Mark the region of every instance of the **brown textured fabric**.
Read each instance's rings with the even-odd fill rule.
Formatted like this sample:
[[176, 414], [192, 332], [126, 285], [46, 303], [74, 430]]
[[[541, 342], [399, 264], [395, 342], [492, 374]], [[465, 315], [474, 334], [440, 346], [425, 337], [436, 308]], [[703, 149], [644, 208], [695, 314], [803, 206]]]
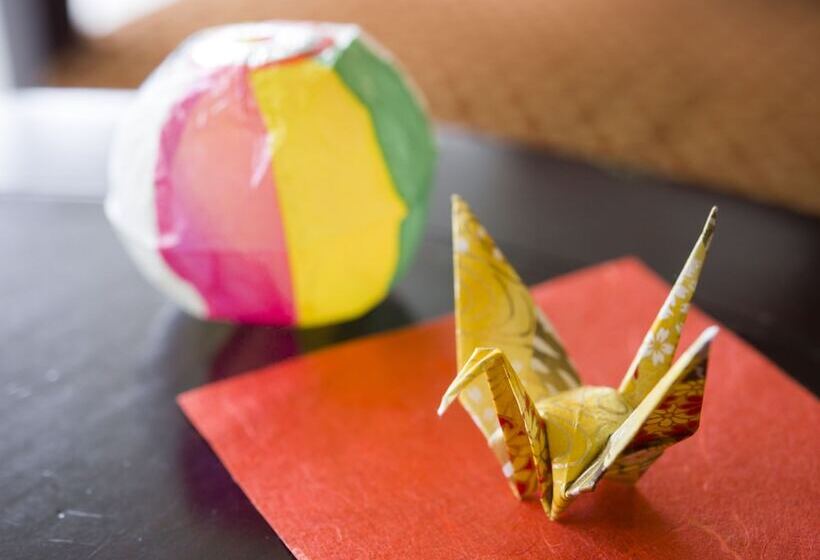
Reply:
[[182, 38], [204, 26], [257, 19], [310, 19], [357, 22], [396, 54], [426, 93], [435, 118], [466, 124], [484, 132], [555, 149], [588, 159], [699, 181], [721, 189], [820, 215], [820, 1], [713, 0], [709, 2], [638, 0], [473, 0], [422, 0], [402, 2], [371, 0], [182, 0], [103, 39], [85, 44], [54, 63], [49, 81], [62, 85], [135, 87]]

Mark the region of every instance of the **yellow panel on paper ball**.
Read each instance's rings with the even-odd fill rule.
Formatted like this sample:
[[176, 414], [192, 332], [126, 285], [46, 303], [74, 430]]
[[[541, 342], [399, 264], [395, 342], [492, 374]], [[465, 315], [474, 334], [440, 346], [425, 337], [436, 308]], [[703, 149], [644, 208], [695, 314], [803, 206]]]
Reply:
[[308, 60], [253, 71], [251, 82], [266, 125], [271, 135], [275, 155], [274, 174], [289, 250], [297, 314], [303, 324], [319, 324], [331, 321], [334, 317], [359, 315], [380, 301], [388, 291], [398, 262], [400, 225], [407, 213], [406, 206], [394, 187], [367, 110], [330, 67]]

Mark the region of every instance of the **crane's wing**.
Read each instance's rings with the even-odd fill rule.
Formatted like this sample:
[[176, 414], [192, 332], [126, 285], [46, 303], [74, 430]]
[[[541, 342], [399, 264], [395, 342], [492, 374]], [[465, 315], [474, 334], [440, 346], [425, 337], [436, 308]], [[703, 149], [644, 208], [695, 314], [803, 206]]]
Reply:
[[[527, 288], [465, 203], [460, 197], [454, 196], [452, 200], [452, 215], [456, 335], [459, 368], [463, 367], [476, 348], [483, 347], [497, 348], [504, 353], [530, 397], [536, 401], [557, 392], [576, 387], [580, 384], [576, 371], [554, 331], [535, 304]], [[499, 437], [499, 423], [494, 409], [491, 391], [486, 379], [480, 375], [459, 398], [461, 403], [490, 442]]]
[[716, 223], [717, 208], [713, 207], [710, 213], [701, 234], [684, 266], [640, 347], [619, 388], [620, 392], [632, 407], [637, 407], [660, 379], [669, 371], [678, 343], [682, 328], [687, 316], [690, 302], [694, 294], [702, 267], [712, 240]]
[[491, 444], [502, 464], [502, 470], [515, 494], [522, 499], [538, 499], [549, 514], [551, 491], [551, 468], [546, 426], [544, 419], [539, 415], [531, 399], [522, 385], [516, 373], [501, 350], [489, 348], [478, 348], [472, 354], [445, 393], [438, 411], [441, 416], [452, 401], [478, 378], [484, 378], [489, 386], [502, 437]]
[[718, 327], [710, 327], [688, 348], [625, 421], [610, 437], [603, 450], [584, 472], [574, 481], [567, 493], [570, 497], [593, 489], [602, 476], [626, 482], [635, 482], [662, 453], [664, 449], [692, 435], [698, 429], [706, 376], [710, 344], [718, 331]]

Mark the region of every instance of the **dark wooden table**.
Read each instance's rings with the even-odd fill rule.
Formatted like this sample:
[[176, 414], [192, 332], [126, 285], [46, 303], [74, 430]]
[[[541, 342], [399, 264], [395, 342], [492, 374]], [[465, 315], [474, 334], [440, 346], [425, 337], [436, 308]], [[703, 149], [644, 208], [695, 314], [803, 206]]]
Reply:
[[[720, 206], [718, 233], [696, 297], [697, 304], [748, 340], [816, 393], [820, 368], [820, 221], [699, 189], [648, 178], [618, 174], [445, 128], [439, 131], [441, 157], [426, 240], [411, 271], [387, 301], [364, 318], [348, 324], [307, 331], [207, 323], [190, 318], [165, 301], [143, 281], [125, 255], [103, 217], [101, 200], [106, 145], [111, 122], [98, 115], [115, 115], [128, 94], [38, 92], [41, 101], [16, 101], [0, 131], [16, 156], [18, 172], [0, 171], [0, 502], [0, 558], [287, 558], [291, 556], [230, 478], [212, 452], [182, 416], [173, 399], [179, 392], [339, 341], [424, 320], [452, 310], [448, 197], [457, 191], [469, 201], [526, 280], [532, 283], [614, 257], [635, 253], [669, 281], [677, 273], [712, 203]], [[48, 112], [69, 105], [73, 117], [56, 127]]]

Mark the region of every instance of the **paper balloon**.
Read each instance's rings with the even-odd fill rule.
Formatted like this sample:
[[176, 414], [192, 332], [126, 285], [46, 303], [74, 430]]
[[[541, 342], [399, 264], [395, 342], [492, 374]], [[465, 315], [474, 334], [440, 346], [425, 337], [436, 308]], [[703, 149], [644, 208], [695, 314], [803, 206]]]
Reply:
[[269, 22], [227, 26], [206, 30], [188, 39], [148, 78], [116, 133], [110, 160], [110, 188], [106, 203], [107, 215], [139, 269], [157, 287], [193, 315], [212, 319], [281, 325], [313, 326], [356, 318], [378, 304], [407, 269], [423, 233], [435, 157], [434, 141], [418, 92], [385, 51], [353, 25]]

